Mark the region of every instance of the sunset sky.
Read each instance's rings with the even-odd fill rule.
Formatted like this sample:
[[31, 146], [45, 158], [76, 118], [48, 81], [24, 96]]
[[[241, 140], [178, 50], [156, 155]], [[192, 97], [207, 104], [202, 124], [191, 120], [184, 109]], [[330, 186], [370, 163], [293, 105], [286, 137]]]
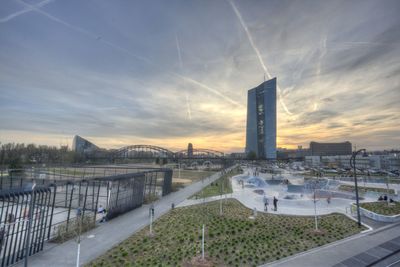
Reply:
[[371, 150], [400, 148], [400, 0], [309, 1], [181, 0], [164, 1], [78, 0], [1, 0], [0, 9], [0, 142], [18, 142], [57, 145], [71, 143], [74, 134], [78, 134], [101, 147], [114, 148], [136, 144], [154, 144], [175, 150], [184, 149], [189, 141], [196, 147], [209, 148], [230, 152], [242, 152], [245, 144], [247, 90], [259, 85], [265, 77], [276, 77], [279, 86], [278, 119], [278, 146], [292, 148], [301, 145], [308, 147], [309, 141], [350, 141], [354, 144]]

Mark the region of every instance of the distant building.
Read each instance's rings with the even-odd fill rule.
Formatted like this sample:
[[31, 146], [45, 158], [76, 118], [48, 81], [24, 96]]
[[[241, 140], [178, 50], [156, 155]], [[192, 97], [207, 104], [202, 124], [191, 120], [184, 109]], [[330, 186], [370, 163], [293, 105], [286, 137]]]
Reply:
[[276, 78], [264, 82], [255, 88], [248, 91], [247, 114], [246, 141], [246, 147], [245, 151], [246, 153], [255, 152], [258, 158], [272, 159], [276, 159], [276, 140], [277, 130], [276, 123], [277, 119], [276, 106]]
[[310, 154], [313, 156], [328, 156], [347, 155], [351, 155], [352, 153], [352, 145], [351, 143], [347, 141], [348, 142], [338, 143], [326, 143], [310, 142]]
[[247, 156], [247, 154], [242, 152], [243, 153], [237, 152], [232, 153], [230, 154], [230, 158], [241, 159], [245, 159]]
[[75, 135], [73, 140], [72, 149], [74, 151], [78, 153], [92, 153], [99, 150], [101, 149], [89, 141], [77, 135]]
[[297, 146], [299, 147], [296, 149], [277, 148], [277, 158], [280, 159], [304, 159], [305, 157], [310, 155], [310, 150], [301, 146]]
[[[400, 159], [399, 154], [391, 154], [387, 155], [369, 155], [365, 156], [361, 155], [357, 155], [356, 160], [356, 165], [357, 169], [368, 169], [379, 170], [396, 171], [400, 170]], [[305, 161], [306, 165], [312, 167], [320, 167], [341, 168], [350, 169], [351, 167], [350, 163], [351, 155], [337, 155], [335, 156], [306, 156]]]
[[193, 157], [193, 147], [192, 143], [190, 143], [188, 144], [187, 155], [189, 157]]

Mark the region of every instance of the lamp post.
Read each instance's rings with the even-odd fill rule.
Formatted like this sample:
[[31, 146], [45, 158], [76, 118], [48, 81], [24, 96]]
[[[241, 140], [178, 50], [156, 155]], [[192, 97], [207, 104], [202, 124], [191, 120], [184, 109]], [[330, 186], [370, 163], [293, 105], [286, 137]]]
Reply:
[[27, 228], [28, 226], [27, 232], [25, 244], [25, 255], [24, 266], [27, 267], [28, 265], [29, 247], [31, 231], [31, 229], [33, 214], [34, 205], [33, 200], [35, 192], [36, 183], [34, 182], [31, 189], [31, 194], [29, 206], [29, 214], [28, 223]]
[[356, 199], [357, 215], [358, 227], [361, 227], [360, 207], [359, 202], [358, 185], [357, 181], [356, 166], [356, 157], [358, 153], [363, 152], [363, 155], [366, 155], [366, 149], [360, 149], [360, 150], [353, 152], [351, 157], [350, 160], [350, 165], [353, 169], [354, 173], [354, 179], [355, 185]]

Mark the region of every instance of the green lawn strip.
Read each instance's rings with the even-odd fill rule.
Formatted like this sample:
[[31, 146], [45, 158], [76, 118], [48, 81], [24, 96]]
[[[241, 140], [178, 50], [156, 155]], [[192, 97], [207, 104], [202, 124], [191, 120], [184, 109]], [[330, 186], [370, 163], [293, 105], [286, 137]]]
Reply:
[[378, 202], [362, 203], [359, 205], [363, 208], [378, 214], [390, 216], [396, 215], [400, 215], [400, 202], [390, 203], [389, 204], [385, 201], [380, 201]]
[[195, 257], [201, 255], [201, 229], [203, 222], [206, 226], [205, 247], [205, 254], [211, 266], [255, 266], [282, 258], [356, 234], [366, 228], [358, 228], [356, 222], [340, 214], [322, 215], [319, 220], [319, 226], [322, 231], [317, 234], [313, 231], [314, 227], [314, 217], [287, 216], [259, 213], [255, 221], [248, 218], [253, 212], [236, 200], [223, 201], [223, 216], [219, 215], [219, 201], [174, 209], [157, 220], [153, 228], [155, 234], [152, 238], [148, 236], [148, 227], [138, 232], [87, 265], [88, 266], [190, 266], [189, 262]]
[[239, 168], [235, 168], [222, 176], [214, 182], [207, 186], [197, 193], [190, 197], [190, 199], [196, 199], [206, 197], [217, 196], [221, 194], [228, 194], [233, 192], [232, 190], [232, 186], [230, 180], [230, 178], [234, 176], [242, 173], [242, 172]]
[[[359, 192], [363, 192], [364, 193], [369, 191], [370, 192], [386, 193], [393, 194], [395, 193], [393, 189], [389, 189], [389, 192], [387, 188], [382, 188], [368, 187], [358, 186], [358, 188]], [[355, 190], [355, 186], [351, 185], [345, 185], [343, 184], [339, 186], [339, 190], [351, 192], [354, 192]]]

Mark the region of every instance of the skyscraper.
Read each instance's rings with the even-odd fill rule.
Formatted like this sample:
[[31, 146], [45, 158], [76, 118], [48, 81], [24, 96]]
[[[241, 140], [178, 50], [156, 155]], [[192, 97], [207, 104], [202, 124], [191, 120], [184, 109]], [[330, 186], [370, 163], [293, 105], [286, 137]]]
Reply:
[[255, 152], [258, 158], [272, 159], [276, 159], [276, 122], [277, 118], [276, 107], [276, 78], [264, 82], [255, 88], [248, 91], [247, 116], [246, 139], [246, 153]]

